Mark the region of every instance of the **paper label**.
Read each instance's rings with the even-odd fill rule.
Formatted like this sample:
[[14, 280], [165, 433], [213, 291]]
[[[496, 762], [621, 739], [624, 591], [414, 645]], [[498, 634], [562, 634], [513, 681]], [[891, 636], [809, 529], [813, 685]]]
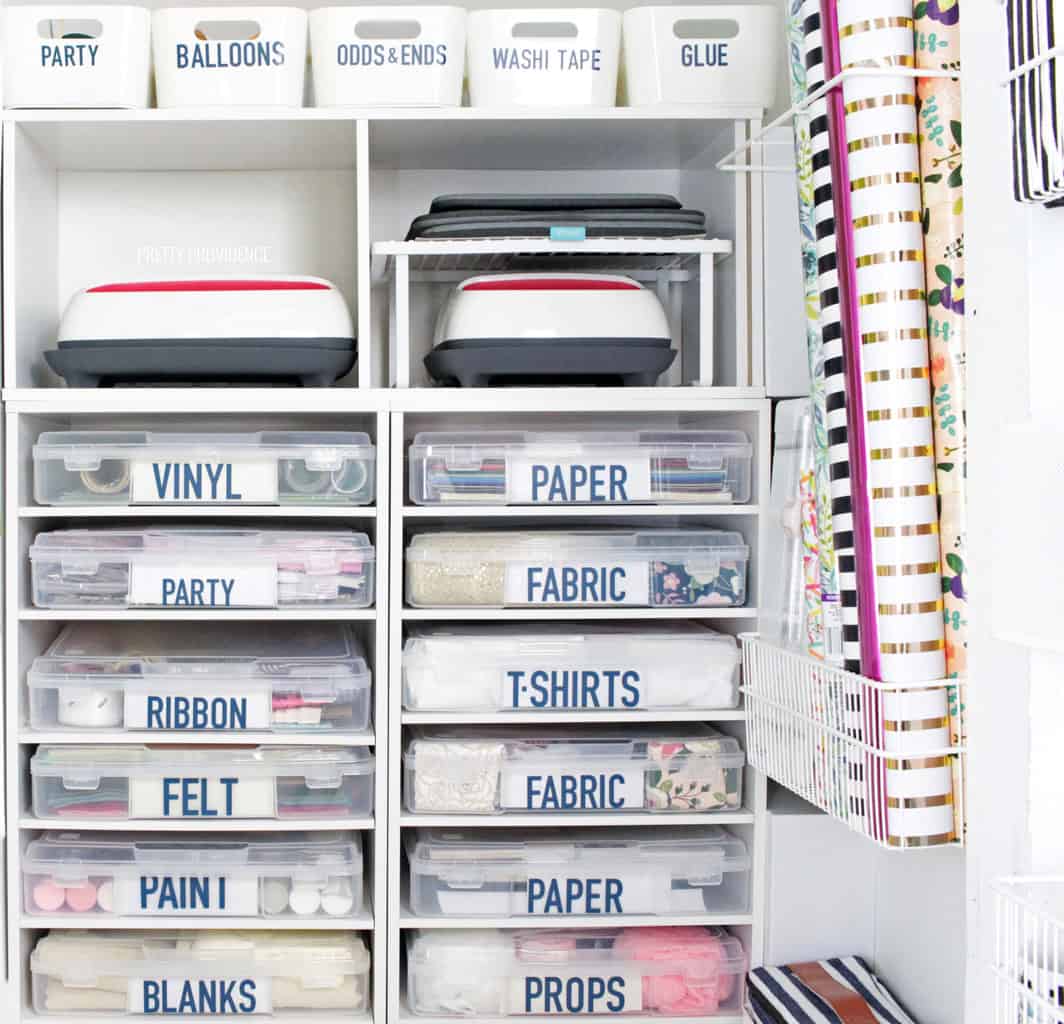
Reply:
[[277, 465], [272, 461], [256, 460], [213, 462], [160, 461], [147, 459], [133, 459], [131, 465], [130, 504], [276, 504], [278, 500]]
[[193, 607], [277, 607], [277, 570], [275, 565], [233, 563], [217, 560], [209, 563], [178, 561], [172, 564], [134, 562], [131, 567], [129, 604], [137, 606]]
[[657, 913], [668, 907], [670, 880], [659, 872], [643, 869], [630, 868], [605, 874], [567, 872], [530, 874], [520, 913], [530, 916], [606, 915]]
[[582, 772], [578, 770], [530, 771], [526, 772], [504, 768], [502, 775], [500, 800], [503, 808], [543, 811], [611, 811], [644, 808], [644, 772], [640, 769], [593, 771]]
[[187, 692], [169, 686], [164, 694], [127, 692], [124, 703], [126, 728], [136, 730], [191, 731], [231, 731], [268, 729], [271, 724], [271, 695], [262, 689], [209, 696], [201, 692]]
[[138, 876], [118, 876], [113, 880], [114, 913], [125, 916], [176, 915], [228, 915], [254, 917], [259, 914], [258, 879], [254, 877], [244, 878], [223, 874], [152, 874], [146, 872]]
[[639, 670], [618, 666], [598, 669], [542, 669], [504, 668], [503, 706], [518, 709], [549, 710], [590, 709], [633, 709], [645, 706], [645, 690]]
[[275, 818], [275, 779], [267, 777], [240, 778], [234, 775], [200, 776], [131, 777], [129, 781], [130, 793], [130, 817], [148, 819], [179, 818]]
[[649, 599], [650, 566], [648, 560], [630, 562], [508, 563], [505, 570], [504, 597], [506, 605], [553, 605], [557, 604], [618, 606], [623, 605], [647, 606]]
[[509, 1008], [511, 1013], [517, 1015], [574, 1015], [615, 1014], [637, 1012], [643, 1009], [643, 980], [641, 971], [618, 967], [617, 969], [586, 973], [563, 969], [556, 973], [551, 973], [551, 968], [544, 967], [542, 973], [527, 973], [513, 978], [511, 982]]
[[551, 459], [519, 458], [510, 459], [508, 474], [510, 502], [525, 504], [611, 503], [616, 504], [649, 501], [651, 496], [649, 459], [615, 460], [566, 457]]
[[272, 1014], [271, 979], [235, 976], [208, 977], [170, 977], [129, 979], [127, 1010], [130, 1014], [209, 1015]]

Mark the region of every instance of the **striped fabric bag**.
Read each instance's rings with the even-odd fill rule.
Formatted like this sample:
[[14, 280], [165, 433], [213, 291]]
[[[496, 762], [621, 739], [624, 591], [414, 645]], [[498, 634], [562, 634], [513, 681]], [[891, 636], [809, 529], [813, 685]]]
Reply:
[[746, 1013], [756, 1024], [916, 1024], [915, 1019], [909, 1015], [860, 957], [846, 957], [778, 967], [762, 967], [749, 972]]

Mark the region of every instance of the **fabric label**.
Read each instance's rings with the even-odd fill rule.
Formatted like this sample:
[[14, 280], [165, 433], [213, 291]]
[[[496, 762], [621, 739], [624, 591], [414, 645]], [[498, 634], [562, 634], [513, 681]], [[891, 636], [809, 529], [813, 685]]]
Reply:
[[619, 968], [594, 974], [555, 969], [556, 973], [546, 966], [541, 973], [528, 973], [514, 977], [511, 982], [509, 1011], [516, 1015], [571, 1015], [614, 1014], [638, 1012], [643, 1009], [643, 982], [641, 971]]
[[182, 561], [170, 564], [132, 562], [131, 566], [129, 604], [139, 606], [190, 607], [275, 607], [277, 603], [277, 568], [272, 564], [229, 563], [219, 560], [206, 563]]
[[518, 709], [550, 710], [561, 709], [633, 709], [645, 706], [645, 689], [638, 669], [619, 667], [596, 669], [542, 669], [504, 668], [503, 706]]
[[272, 998], [270, 978], [231, 977], [171, 977], [130, 979], [128, 983], [128, 1012], [133, 1014], [205, 1015], [272, 1014]]
[[566, 770], [522, 771], [503, 768], [500, 799], [504, 808], [542, 811], [606, 811], [644, 808], [644, 775], [641, 769], [593, 771]]
[[647, 869], [631, 868], [606, 874], [575, 874], [571, 872], [533, 874], [528, 877], [523, 907], [518, 912], [530, 916], [605, 915], [658, 913], [669, 906], [668, 893], [670, 878]]
[[271, 722], [271, 696], [263, 689], [212, 696], [199, 692], [184, 692], [169, 686], [165, 694], [127, 692], [125, 699], [125, 724], [128, 729], [175, 731], [184, 730], [207, 731], [220, 730], [232, 731], [269, 729]]
[[277, 467], [274, 462], [259, 460], [216, 462], [169, 462], [135, 458], [131, 464], [130, 504], [277, 504], [278, 498]]
[[556, 459], [513, 458], [509, 461], [509, 502], [525, 504], [611, 503], [616, 504], [650, 501], [651, 495], [649, 458], [618, 461], [580, 457], [564, 457]]
[[595, 563], [581, 562], [555, 563], [507, 563], [505, 572], [504, 597], [506, 605], [548, 605], [563, 604], [586, 605], [624, 605], [647, 606], [649, 598], [650, 564], [645, 561]]
[[259, 914], [258, 881], [255, 877], [243, 879], [224, 874], [158, 874], [144, 873], [138, 876], [116, 876], [113, 883], [114, 913], [127, 916], [149, 916], [155, 914], [178, 915], [231, 915], [253, 917]]
[[234, 775], [197, 776], [131, 777], [129, 781], [130, 793], [130, 817], [135, 818], [153, 819], [170, 818], [271, 818], [275, 816], [275, 779], [267, 777], [240, 778]]

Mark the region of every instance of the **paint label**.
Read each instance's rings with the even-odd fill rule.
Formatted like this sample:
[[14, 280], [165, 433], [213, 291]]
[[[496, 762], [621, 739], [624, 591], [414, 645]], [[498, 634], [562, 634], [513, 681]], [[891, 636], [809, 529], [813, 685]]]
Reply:
[[504, 769], [501, 782], [501, 804], [504, 808], [540, 811], [617, 811], [644, 808], [644, 774], [642, 769], [628, 769], [614, 771], [607, 770], [583, 772], [565, 769], [524, 771]]
[[504, 595], [506, 605], [554, 605], [558, 604], [615, 606], [620, 605], [647, 606], [649, 599], [650, 562], [643, 560], [630, 562], [508, 563], [505, 570]]
[[130, 504], [278, 504], [277, 466], [274, 461], [253, 460], [217, 462], [193, 462], [134, 459], [131, 464]]
[[269, 729], [271, 722], [271, 696], [265, 689], [209, 695], [200, 691], [188, 692], [169, 686], [165, 693], [144, 693], [127, 691], [125, 698], [125, 724], [128, 729], [171, 731], [232, 731]]
[[605, 503], [620, 504], [649, 501], [651, 497], [650, 467], [649, 459], [615, 460], [597, 460], [580, 457], [549, 459], [518, 458], [511, 459], [508, 474], [510, 489], [509, 500], [514, 503], [529, 504], [544, 504]]
[[274, 778], [264, 777], [241, 778], [228, 775], [196, 776], [130, 777], [130, 818], [153, 819], [182, 818], [197, 819], [220, 818], [272, 818], [276, 816], [276, 787]]
[[258, 877], [242, 878], [224, 874], [155, 874], [145, 873], [138, 876], [115, 876], [113, 884], [115, 914], [127, 916], [149, 916], [154, 914], [177, 915], [225, 915], [255, 917], [259, 914]]
[[277, 607], [277, 570], [273, 564], [228, 563], [224, 561], [200, 562], [182, 560], [176, 564], [134, 561], [131, 566], [129, 604], [137, 606], [157, 606], [183, 608], [209, 607], [214, 608], [257, 607]]
[[571, 872], [533, 874], [529, 876], [520, 913], [527, 916], [609, 915], [648, 913], [658, 913], [669, 906], [669, 878], [658, 870], [631, 868], [623, 871], [615, 870], [603, 875], [575, 875]]
[[547, 710], [594, 709], [633, 709], [645, 706], [645, 691], [639, 671], [633, 668], [612, 667], [599, 669], [530, 669], [516, 668], [504, 669], [503, 706], [518, 709]]
[[544, 972], [523, 974], [512, 979], [510, 995], [510, 1012], [516, 1015], [573, 1015], [616, 1014], [638, 1012], [643, 1009], [643, 979], [640, 971], [629, 969], [618, 969], [596, 973], [574, 970], [544, 968]]
[[215, 977], [170, 977], [129, 979], [127, 1006], [130, 1014], [160, 1014], [193, 1016], [267, 1014], [272, 1013], [272, 992], [269, 978], [248, 978], [237, 976]]

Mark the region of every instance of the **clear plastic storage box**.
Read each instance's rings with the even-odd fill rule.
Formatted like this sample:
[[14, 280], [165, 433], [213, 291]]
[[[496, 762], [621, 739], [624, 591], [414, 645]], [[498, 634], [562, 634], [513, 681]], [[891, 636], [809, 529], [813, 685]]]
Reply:
[[204, 434], [134, 431], [42, 432], [33, 448], [35, 500], [41, 505], [367, 505], [375, 498], [375, 449], [366, 433], [312, 432], [275, 432], [236, 434]]
[[707, 1019], [721, 1014], [737, 1020], [741, 1014], [747, 958], [740, 941], [720, 928], [674, 926], [644, 928], [553, 930], [434, 929], [410, 932], [407, 939], [407, 998], [410, 1009], [420, 1015], [474, 1018], [592, 1015], [597, 1019], [626, 1014]]
[[135, 746], [41, 746], [30, 760], [34, 815], [43, 820], [102, 818], [146, 821], [180, 819], [208, 826], [213, 819], [301, 819], [364, 818], [373, 811], [374, 759], [366, 748]]
[[741, 534], [711, 529], [617, 529], [556, 532], [427, 532], [414, 535], [406, 552], [406, 598], [414, 607], [499, 607], [570, 606], [646, 607], [739, 606], [745, 604], [748, 549]]
[[619, 829], [514, 830], [466, 831], [419, 829], [405, 837], [410, 870], [410, 904], [414, 914], [426, 917], [536, 917], [662, 915], [748, 912], [750, 860], [744, 842], [717, 825], [703, 828]]
[[742, 802], [742, 779], [745, 756], [737, 740], [700, 724], [679, 729], [641, 724], [627, 727], [556, 726], [547, 733], [507, 725], [483, 730], [458, 727], [415, 728], [404, 754], [404, 787], [406, 807], [416, 813], [498, 814], [511, 812], [707, 812], [738, 809]]
[[316, 833], [283, 835], [168, 836], [114, 837], [97, 834], [48, 833], [30, 842], [22, 860], [25, 913], [33, 915], [101, 916], [139, 918], [161, 916], [267, 918], [338, 918], [360, 913], [363, 901], [363, 865], [361, 839], [357, 833]]
[[288, 732], [352, 732], [367, 729], [370, 717], [371, 678], [362, 647], [349, 625], [337, 623], [204, 622], [191, 632], [176, 631], [164, 622], [90, 622], [67, 625], [45, 653], [34, 660], [28, 674], [30, 728], [41, 730], [71, 729], [119, 732], [259, 731]]
[[375, 552], [366, 534], [347, 530], [248, 529], [240, 527], [149, 528], [137, 529], [59, 530], [38, 534], [29, 551], [32, 568], [34, 605], [46, 608], [121, 607], [220, 608], [255, 607], [367, 607], [373, 603]]
[[38, 1014], [150, 1015], [211, 1016], [298, 1012], [309, 1018], [320, 1012], [364, 1011], [368, 1005], [370, 956], [362, 937], [355, 932], [335, 931], [106, 931], [63, 930], [54, 930], [39, 940], [30, 958], [34, 1010]]
[[417, 434], [409, 451], [409, 488], [411, 501], [421, 505], [448, 504], [536, 505], [549, 504], [619, 504], [744, 503], [749, 501], [752, 451], [748, 437], [740, 431], [693, 430], [604, 432], [579, 430], [568, 432], [521, 432], [479, 431]]
[[421, 711], [518, 711], [657, 710], [677, 708], [735, 708], [739, 701], [739, 652], [735, 638], [692, 622], [654, 623], [621, 626], [608, 623], [573, 626], [557, 623], [441, 626], [410, 629], [404, 645], [402, 664], [405, 708]]

